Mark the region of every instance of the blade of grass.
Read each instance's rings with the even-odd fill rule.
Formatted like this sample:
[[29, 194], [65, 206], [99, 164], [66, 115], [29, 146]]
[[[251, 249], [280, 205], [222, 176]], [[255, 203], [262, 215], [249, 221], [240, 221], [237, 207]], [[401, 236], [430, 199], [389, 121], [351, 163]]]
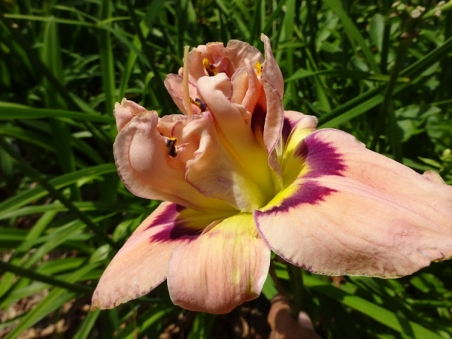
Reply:
[[[102, 165], [91, 167], [71, 173], [66, 174], [49, 180], [49, 184], [53, 185], [57, 189], [63, 188], [83, 178], [86, 183], [97, 179], [106, 174], [116, 173], [116, 167], [112, 164], [105, 164]], [[6, 213], [17, 209], [46, 195], [47, 191], [41, 187], [34, 187], [34, 188], [24, 191], [0, 203], [0, 218]]]
[[[59, 165], [63, 173], [73, 172], [75, 169], [75, 162], [70, 140], [71, 136], [70, 129], [63, 121], [52, 119], [49, 121], [51, 128], [51, 133]], [[43, 60], [57, 80], [61, 83], [63, 83], [61, 52], [59, 40], [58, 29], [53, 16], [51, 16], [46, 26], [43, 42]], [[62, 98], [49, 82], [45, 80], [44, 85], [46, 89], [46, 106], [50, 108], [60, 109], [67, 109], [66, 105]], [[70, 185], [71, 195], [71, 199], [77, 201], [81, 201], [81, 194], [76, 184]]]
[[[326, 3], [334, 12], [340, 19], [343, 25], [347, 35], [351, 43], [354, 44], [355, 40], [358, 45], [363, 53], [368, 64], [373, 72], [377, 74], [381, 73], [378, 64], [377, 64], [373, 55], [364, 38], [348, 15], [343, 8], [339, 0], [325, 0]], [[357, 50], [355, 47], [355, 51]]]
[[77, 111], [71, 111], [59, 109], [41, 108], [36, 108], [14, 103], [0, 102], [0, 120], [27, 119], [56, 118], [68, 118], [85, 121], [84, 120], [96, 122], [100, 122], [110, 124], [114, 123], [114, 118], [110, 116], [104, 116], [97, 114], [85, 113], [81, 113]]
[[[81, 213], [89, 211], [102, 211], [109, 212], [114, 211], [114, 213], [127, 212], [134, 212], [138, 214], [146, 212], [146, 208], [125, 202], [113, 203], [106, 201], [83, 201], [81, 202], [73, 202], [72, 205]], [[29, 206], [7, 212], [2, 214], [0, 220], [19, 217], [29, 215], [43, 213], [51, 211], [66, 212], [72, 210], [62, 203], [56, 202], [54, 203], [41, 205]]]
[[[385, 87], [380, 87], [368, 91], [350, 100], [344, 104], [334, 109], [328, 113], [319, 117], [319, 128], [335, 127], [366, 112], [370, 109], [382, 103], [384, 97], [380, 93]], [[407, 67], [399, 73], [401, 77], [416, 78], [425, 70], [451, 50], [452, 50], [452, 37], [417, 61]], [[409, 86], [409, 84], [397, 84], [392, 93], [395, 95]]]
[[[98, 30], [98, 41], [100, 60], [100, 66], [102, 78], [103, 88], [105, 96], [105, 109], [108, 114], [112, 114], [115, 97], [115, 77], [114, 65], [110, 32], [106, 30]], [[107, 0], [103, 0], [100, 9], [100, 21], [105, 20], [111, 17], [112, 12], [111, 7], [112, 6], [111, 2]], [[105, 21], [103, 25], [109, 25]]]
[[[12, 339], [17, 338], [20, 334], [46, 316], [57, 309], [61, 308], [65, 303], [76, 296], [76, 293], [67, 291], [66, 289], [54, 288], [52, 291], [21, 319], [20, 323], [4, 338], [7, 339]], [[67, 278], [67, 282], [74, 283], [95, 267], [97, 263], [93, 264], [89, 264], [74, 272]]]
[[101, 311], [99, 310], [94, 310], [96, 311], [91, 311], [87, 314], [85, 319], [83, 319], [83, 321], [79, 327], [76, 333], [74, 334], [73, 339], [86, 339], [90, 338], [90, 336]]
[[31, 178], [37, 182], [47, 190], [52, 196], [60, 201], [64, 205], [76, 216], [82, 221], [83, 221], [90, 231], [91, 230], [97, 236], [105, 242], [109, 244], [114, 248], [119, 249], [119, 245], [112, 241], [105, 232], [97, 227], [87, 215], [79, 210], [74, 204], [74, 203], [67, 198], [51, 184], [49, 182], [43, 175], [29, 165], [18, 155], [11, 148], [1, 137], [0, 140], [0, 145], [10, 156], [16, 160], [26, 174]]
[[93, 288], [88, 286], [77, 284], [69, 283], [65, 281], [49, 276], [45, 275], [29, 269], [25, 269], [8, 263], [0, 260], [0, 270], [10, 272], [20, 276], [45, 283], [54, 286], [66, 289], [67, 290], [75, 292], [89, 293], [93, 292]]
[[319, 292], [337, 300], [346, 305], [362, 313], [392, 329], [400, 333], [413, 338], [423, 339], [424, 338], [440, 339], [441, 336], [417, 323], [404, 318], [376, 304], [354, 295], [349, 294], [329, 284], [324, 282], [312, 275], [304, 274], [304, 279], [306, 287]]

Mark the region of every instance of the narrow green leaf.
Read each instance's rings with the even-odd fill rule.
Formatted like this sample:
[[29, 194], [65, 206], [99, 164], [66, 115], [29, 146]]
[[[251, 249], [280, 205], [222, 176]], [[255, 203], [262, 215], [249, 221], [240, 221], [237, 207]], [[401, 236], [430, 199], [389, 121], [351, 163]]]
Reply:
[[364, 38], [348, 15], [343, 8], [339, 0], [324, 0], [327, 4], [334, 12], [340, 19], [343, 25], [349, 39], [352, 43], [356, 41], [364, 55], [368, 64], [374, 73], [380, 73], [379, 67], [374, 58], [374, 56], [371, 51]]
[[[38, 322], [50, 313], [60, 308], [68, 301], [77, 295], [73, 292], [69, 292], [65, 289], [55, 288], [31, 310], [22, 318], [20, 322], [10, 333], [5, 336], [5, 339], [15, 339], [23, 332]], [[96, 265], [94, 264], [90, 264], [74, 272], [68, 277], [67, 282], [70, 283], [74, 283], [89, 271], [93, 269]]]
[[440, 339], [441, 336], [419, 324], [403, 317], [376, 304], [357, 296], [349, 294], [319, 279], [313, 275], [304, 274], [304, 280], [306, 287], [314, 290], [339, 301], [344, 304], [362, 313], [396, 331], [407, 336], [419, 339], [430, 338]]
[[96, 122], [100, 122], [110, 124], [114, 124], [114, 118], [111, 116], [104, 116], [96, 114], [91, 114], [58, 109], [42, 108], [35, 108], [19, 104], [3, 102], [0, 102], [0, 120], [27, 119], [56, 118], [69, 118], [79, 120], [84, 120]]
[[[103, 175], [117, 172], [116, 171], [116, 167], [112, 164], [106, 164], [87, 168], [82, 170], [62, 175], [56, 178], [49, 180], [49, 183], [57, 189], [63, 188], [78, 181], [83, 178], [85, 183], [100, 179]], [[0, 220], [4, 215], [4, 214], [13, 210], [16, 210], [23, 206], [48, 194], [47, 190], [39, 186], [18, 194], [0, 203]]]
[[75, 334], [74, 333], [73, 339], [87, 339], [89, 338], [93, 328], [99, 316], [101, 311], [100, 310], [96, 310], [94, 311], [90, 311], [85, 318]]

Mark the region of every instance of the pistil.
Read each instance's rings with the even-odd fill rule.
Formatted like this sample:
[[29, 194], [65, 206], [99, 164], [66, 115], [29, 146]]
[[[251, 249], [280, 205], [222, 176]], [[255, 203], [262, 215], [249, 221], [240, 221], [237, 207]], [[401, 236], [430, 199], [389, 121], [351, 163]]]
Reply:
[[189, 88], [189, 81], [188, 77], [189, 67], [188, 62], [189, 46], [185, 46], [184, 48], [183, 71], [183, 99], [185, 108], [187, 115], [194, 115], [191, 105], [190, 101]]

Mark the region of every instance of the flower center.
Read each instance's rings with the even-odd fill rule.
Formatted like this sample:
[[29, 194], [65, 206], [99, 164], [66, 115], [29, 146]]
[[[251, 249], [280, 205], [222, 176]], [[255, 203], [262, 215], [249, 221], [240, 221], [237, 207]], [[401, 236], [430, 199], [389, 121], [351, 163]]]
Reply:
[[218, 70], [214, 65], [210, 64], [209, 60], [206, 58], [204, 58], [203, 61], [203, 65], [205, 69], [209, 76], [214, 76], [218, 74]]

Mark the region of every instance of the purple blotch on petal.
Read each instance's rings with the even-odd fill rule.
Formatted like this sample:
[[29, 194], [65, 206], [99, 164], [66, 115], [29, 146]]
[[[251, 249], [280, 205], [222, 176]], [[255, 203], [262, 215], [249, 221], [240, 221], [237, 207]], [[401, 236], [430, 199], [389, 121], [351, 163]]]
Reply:
[[178, 214], [186, 208], [182, 206], [175, 204], [169, 204], [164, 211], [153, 220], [153, 222], [145, 229], [148, 229], [154, 226], [171, 225], [174, 221]]
[[286, 117], [284, 117], [284, 120], [282, 130], [282, 139], [284, 144], [286, 144], [288, 138], [291, 132], [296, 125], [296, 123], [299, 121], [294, 121]]
[[327, 175], [333, 175], [342, 176], [342, 172], [347, 168], [340, 154], [334, 146], [319, 139], [315, 132], [305, 138], [297, 147], [294, 156], [304, 159], [309, 167], [309, 171], [302, 178], [316, 178]]
[[153, 221], [147, 228], [148, 229], [155, 226], [166, 226], [163, 230], [150, 237], [150, 242], [157, 241], [163, 242], [166, 241], [170, 241], [184, 237], [191, 237], [196, 236], [202, 233], [203, 229], [199, 228], [188, 227], [182, 220], [178, 220], [179, 213], [180, 213], [186, 208], [182, 206], [175, 204], [169, 204], [166, 208], [161, 214], [156, 217]]
[[195, 228], [189, 227], [185, 225], [182, 223], [175, 223], [174, 227], [171, 230], [170, 235], [170, 239], [173, 240], [178, 239], [185, 236], [190, 236], [190, 237], [194, 236], [198, 236], [202, 233], [204, 229], [202, 228]]
[[283, 200], [280, 205], [274, 207], [264, 212], [258, 211], [260, 210], [255, 211], [256, 215], [271, 213], [288, 212], [290, 208], [295, 208], [302, 204], [308, 204], [313, 205], [318, 204], [324, 201], [327, 196], [337, 191], [327, 187], [322, 186], [318, 183], [314, 181], [306, 181], [298, 185], [299, 189], [293, 195]]
[[169, 226], [165, 228], [161, 231], [149, 238], [150, 242], [155, 242], [153, 241], [162, 242], [166, 242], [175, 240], [180, 239], [192, 239], [198, 236], [202, 233], [202, 228], [201, 230], [187, 227], [182, 224], [175, 223], [173, 228]]
[[253, 132], [259, 131], [261, 134], [264, 130], [266, 115], [266, 110], [258, 103], [255, 108], [252, 115], [251, 127]]

